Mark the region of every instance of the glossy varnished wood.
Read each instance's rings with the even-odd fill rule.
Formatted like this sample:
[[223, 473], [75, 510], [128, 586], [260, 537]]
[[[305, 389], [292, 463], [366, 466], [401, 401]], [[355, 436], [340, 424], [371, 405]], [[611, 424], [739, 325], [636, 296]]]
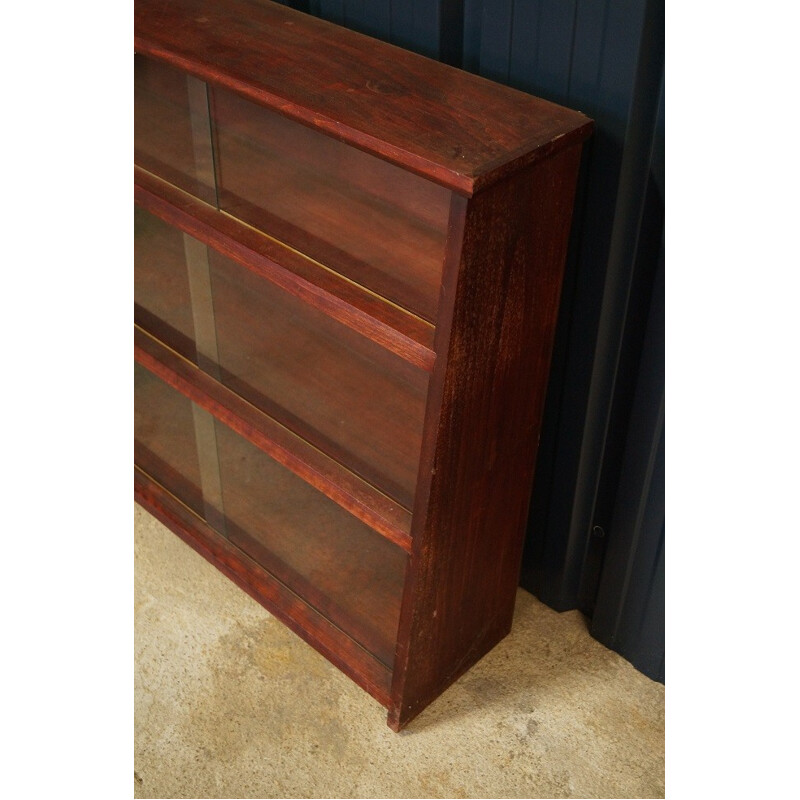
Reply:
[[258, 0], [171, 0], [137, 0], [135, 7], [135, 44], [137, 52], [159, 58], [212, 84], [219, 85], [360, 148], [468, 195], [508, 174], [586, 138], [592, 125], [586, 117], [564, 108], [276, 4]]
[[[137, 471], [136, 498], [383, 703], [392, 729], [400, 730], [510, 630], [581, 147], [592, 126], [587, 117], [263, 0], [136, 0], [136, 52], [157, 62], [146, 95], [145, 158], [135, 171], [136, 203], [184, 238], [193, 317], [187, 316], [177, 237], [165, 236], [166, 274], [148, 274], [137, 316], [136, 351], [137, 361], [192, 404], [202, 498], [197, 498], [197, 472], [163, 463], [170, 447], [140, 450], [143, 468], [157, 472], [170, 488]], [[214, 194], [204, 203], [183, 176], [194, 169], [208, 183], [208, 153], [212, 151]], [[193, 327], [204, 327], [214, 370], [192, 354]], [[192, 432], [181, 411], [184, 456], [191, 452]], [[159, 145], [179, 118], [181, 141]]]
[[411, 550], [411, 516], [407, 510], [310, 445], [192, 364], [167, 348], [142, 330], [135, 329], [135, 359], [164, 381], [266, 452], [274, 459], [379, 533], [405, 550]]
[[361, 333], [417, 366], [430, 371], [435, 358], [433, 350], [434, 327], [352, 283], [298, 252], [183, 192], [141, 169], [135, 168], [135, 199], [141, 206], [160, 218], [209, 245], [306, 302]]
[[465, 207], [463, 242], [459, 253], [452, 253], [444, 285], [450, 288], [450, 330], [436, 344], [446, 349], [432, 377], [426, 432], [414, 518], [412, 565], [405, 591], [389, 723], [398, 730], [508, 633], [511, 625], [555, 323], [580, 153], [577, 147], [527, 169], [472, 198]]
[[215, 138], [218, 199], [220, 209], [259, 228], [366, 288], [428, 321], [435, 324], [451, 192], [447, 189], [221, 89], [214, 89], [211, 94]]

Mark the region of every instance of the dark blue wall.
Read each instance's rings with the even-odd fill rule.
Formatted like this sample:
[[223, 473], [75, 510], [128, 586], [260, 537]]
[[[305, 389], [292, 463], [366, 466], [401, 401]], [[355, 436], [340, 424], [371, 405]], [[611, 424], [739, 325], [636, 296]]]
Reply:
[[296, 0], [288, 5], [581, 111], [595, 119], [597, 132], [585, 150], [563, 292], [521, 579], [521, 584], [557, 610], [580, 608], [590, 619], [591, 632], [655, 679], [664, 681], [664, 366], [663, 362], [664, 90], [664, 0]]

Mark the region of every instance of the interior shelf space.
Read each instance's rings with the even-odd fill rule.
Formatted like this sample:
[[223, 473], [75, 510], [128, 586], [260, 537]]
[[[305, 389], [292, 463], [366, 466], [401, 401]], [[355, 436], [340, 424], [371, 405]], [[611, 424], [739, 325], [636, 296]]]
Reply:
[[413, 365], [210, 248], [166, 224], [143, 209], [136, 208], [136, 269], [135, 291], [136, 315], [141, 327], [196, 363], [246, 400], [341, 463], [409, 510], [413, 507], [429, 373]]
[[388, 667], [393, 663], [400, 604], [407, 554], [268, 456], [264, 452], [200, 408], [138, 363], [135, 372], [137, 420], [136, 437], [137, 466], [176, 496], [183, 497], [187, 475], [194, 476], [194, 497], [202, 496], [202, 503], [186, 504], [228, 540]]
[[136, 157], [140, 166], [233, 216], [265, 232], [382, 297], [434, 324], [437, 314], [450, 211], [451, 191], [219, 88], [210, 89], [204, 83], [144, 56], [135, 56], [137, 104]]
[[248, 402], [188, 360], [171, 350], [138, 326], [134, 336], [136, 361], [195, 404], [237, 432], [276, 461], [381, 535], [410, 553], [411, 547], [411, 513], [397, 502]]
[[435, 329], [431, 324], [333, 271], [306, 255], [228, 214], [223, 212], [140, 167], [135, 166], [135, 197], [137, 206], [148, 211], [168, 225], [187, 233], [224, 255], [384, 347], [409, 362], [430, 372], [435, 361], [434, 346]]

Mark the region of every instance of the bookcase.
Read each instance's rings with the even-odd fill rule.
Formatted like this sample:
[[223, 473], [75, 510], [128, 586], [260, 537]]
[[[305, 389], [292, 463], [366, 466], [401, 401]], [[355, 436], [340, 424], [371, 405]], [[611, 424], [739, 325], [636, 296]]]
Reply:
[[259, 0], [135, 0], [135, 497], [142, 505], [386, 707], [390, 727], [399, 731], [510, 630], [581, 148], [593, 125], [586, 116], [281, 6]]

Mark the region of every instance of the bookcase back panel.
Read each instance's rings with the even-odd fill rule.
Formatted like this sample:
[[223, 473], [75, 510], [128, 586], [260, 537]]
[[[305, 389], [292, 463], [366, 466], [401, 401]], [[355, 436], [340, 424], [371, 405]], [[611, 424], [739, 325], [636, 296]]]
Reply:
[[281, 240], [368, 289], [432, 322], [436, 320], [451, 191], [226, 91], [213, 88], [211, 106], [216, 149], [217, 182], [220, 208]]
[[221, 382], [410, 510], [413, 503], [419, 460], [429, 374], [227, 258], [210, 249], [211, 277]]
[[412, 509], [419, 462], [429, 374], [257, 274], [138, 207], [135, 212], [135, 321], [141, 328], [198, 366], [249, 402], [406, 508]]
[[137, 466], [281, 583], [296, 597], [296, 601], [313, 608], [388, 668], [393, 664], [402, 590], [408, 558], [405, 552], [356, 518], [143, 367], [135, 365], [135, 453]]

